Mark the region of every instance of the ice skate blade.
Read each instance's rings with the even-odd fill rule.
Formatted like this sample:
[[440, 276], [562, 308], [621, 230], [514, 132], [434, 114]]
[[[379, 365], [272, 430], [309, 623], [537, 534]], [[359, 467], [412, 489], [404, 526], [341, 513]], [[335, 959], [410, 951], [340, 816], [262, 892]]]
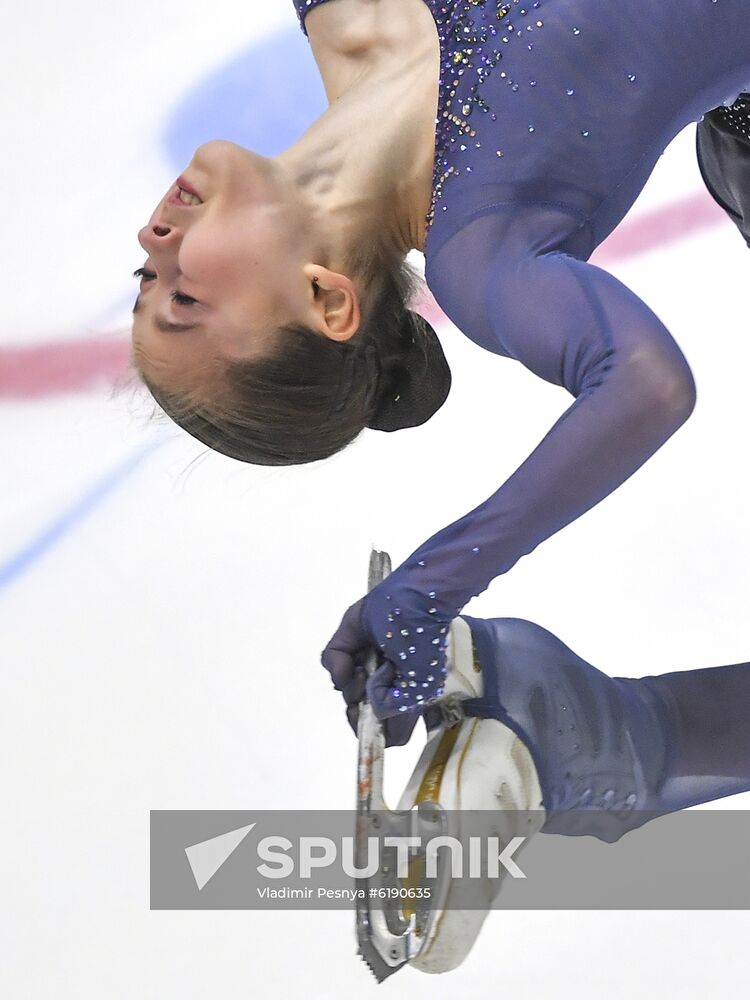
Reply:
[[361, 946], [358, 954], [368, 967], [378, 983], [379, 984], [391, 975], [399, 970], [405, 963], [395, 966], [388, 966], [374, 949], [375, 948], [365, 946], [370, 956], [364, 954]]

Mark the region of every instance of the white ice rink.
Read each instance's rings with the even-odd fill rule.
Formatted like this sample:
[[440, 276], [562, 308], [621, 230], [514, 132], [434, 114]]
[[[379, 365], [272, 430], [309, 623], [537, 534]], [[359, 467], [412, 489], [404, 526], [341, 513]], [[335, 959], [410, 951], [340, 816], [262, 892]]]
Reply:
[[[356, 744], [318, 657], [347, 607], [364, 593], [370, 545], [387, 549], [397, 565], [426, 538], [491, 495], [536, 445], [571, 399], [510, 361], [484, 353], [447, 322], [438, 326], [455, 379], [450, 399], [429, 424], [394, 436], [368, 431], [350, 448], [327, 462], [291, 469], [252, 468], [211, 453], [169, 423], [149, 421], [150, 405], [131, 390], [112, 395], [136, 289], [130, 274], [144, 259], [135, 235], [186, 160], [176, 160], [192, 101], [234, 65], [252, 66], [255, 46], [285, 45], [297, 67], [313, 60], [288, 0], [106, 4], [28, 0], [5, 11], [0, 42], [3, 94], [0, 362], [0, 464], [6, 485], [0, 494], [0, 772], [2, 776], [0, 997], [10, 1000], [174, 1000], [261, 997], [537, 998], [729, 997], [747, 987], [748, 912], [493, 912], [465, 966], [441, 978], [407, 970], [377, 988], [355, 953], [352, 913], [149, 911], [149, 809], [351, 808], [354, 804]], [[750, 659], [750, 548], [748, 251], [735, 229], [708, 201], [695, 164], [693, 126], [670, 147], [630, 216], [595, 259], [626, 281], [664, 320], [690, 361], [698, 387], [698, 407], [683, 428], [623, 487], [522, 561], [464, 610], [473, 616], [529, 618], [548, 628], [587, 660], [612, 674], [633, 676], [740, 662]], [[248, 147], [260, 132], [273, 148], [275, 119], [281, 122], [288, 67], [279, 60], [277, 74], [245, 78]], [[412, 746], [391, 752], [393, 789], [416, 754]], [[687, 214], [670, 239], [653, 238], [656, 218], [674, 219], [680, 204]], [[476, 469], [474, 454], [497, 442], [497, 468]], [[205, 138], [226, 138], [225, 117], [215, 133], [210, 120], [193, 123]], [[748, 794], [714, 805], [749, 809]]]

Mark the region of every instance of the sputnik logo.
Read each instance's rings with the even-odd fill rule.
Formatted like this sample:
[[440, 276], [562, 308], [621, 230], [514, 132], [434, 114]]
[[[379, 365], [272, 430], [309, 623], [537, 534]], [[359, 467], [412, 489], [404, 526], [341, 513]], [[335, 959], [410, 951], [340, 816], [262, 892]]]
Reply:
[[185, 848], [185, 852], [199, 891], [204, 887], [240, 845], [256, 824], [253, 823]]

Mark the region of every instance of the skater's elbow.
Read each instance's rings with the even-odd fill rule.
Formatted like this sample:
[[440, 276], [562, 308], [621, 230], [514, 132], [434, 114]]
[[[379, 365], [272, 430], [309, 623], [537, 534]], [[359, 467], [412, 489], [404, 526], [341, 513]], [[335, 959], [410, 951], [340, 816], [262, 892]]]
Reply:
[[677, 426], [682, 425], [690, 416], [695, 408], [697, 399], [697, 389], [691, 370], [687, 364], [668, 364], [663, 367], [658, 376], [654, 389], [654, 398], [662, 413]]
[[634, 400], [654, 414], [655, 419], [668, 423], [675, 429], [683, 424], [694, 410], [697, 398], [696, 385], [690, 368], [684, 358], [655, 358], [650, 352], [633, 354], [628, 360], [629, 374]]

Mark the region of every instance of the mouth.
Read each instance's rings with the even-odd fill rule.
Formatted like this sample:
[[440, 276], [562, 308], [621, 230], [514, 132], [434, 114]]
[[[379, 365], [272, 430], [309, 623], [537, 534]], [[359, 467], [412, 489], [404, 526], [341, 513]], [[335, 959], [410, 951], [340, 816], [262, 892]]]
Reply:
[[199, 205], [203, 203], [199, 194], [182, 176], [177, 179], [175, 190], [170, 195], [168, 202], [172, 204], [177, 204], [185, 206], [192, 206]]

